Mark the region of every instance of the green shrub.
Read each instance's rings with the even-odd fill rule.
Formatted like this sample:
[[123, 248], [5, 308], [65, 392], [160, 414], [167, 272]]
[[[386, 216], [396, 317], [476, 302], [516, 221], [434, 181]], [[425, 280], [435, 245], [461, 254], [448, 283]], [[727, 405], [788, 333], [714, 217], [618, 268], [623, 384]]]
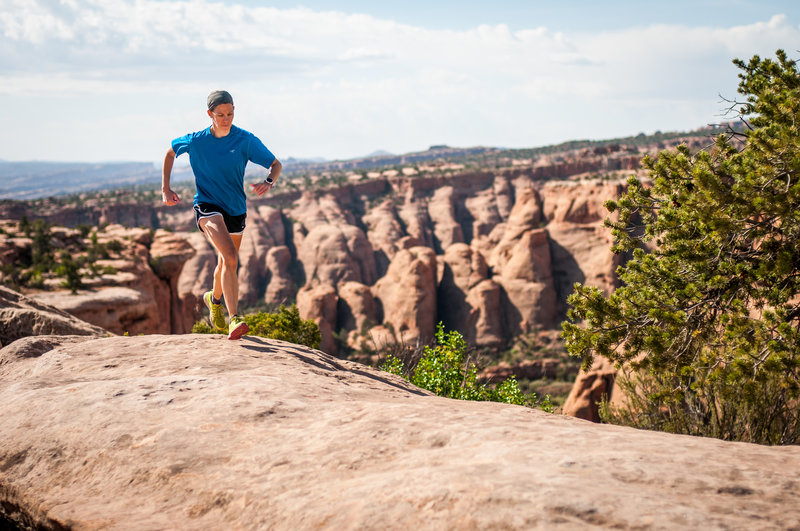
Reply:
[[384, 363], [380, 367], [381, 370], [406, 378], [405, 369], [403, 362], [400, 358], [393, 355], [389, 355]]
[[26, 215], [23, 215], [20, 220], [18, 224], [18, 228], [19, 232], [23, 234], [27, 237], [31, 237], [31, 225]]
[[442, 322], [437, 325], [436, 338], [434, 346], [425, 346], [423, 354], [414, 367], [407, 369], [401, 359], [391, 354], [387, 356], [386, 360], [380, 369], [404, 377], [419, 387], [426, 389], [439, 396], [456, 399], [482, 401], [492, 401], [531, 407], [537, 406], [550, 413], [554, 409], [547, 396], [542, 400], [538, 400], [535, 394], [526, 395], [522, 393], [516, 380], [513, 376], [491, 388], [478, 382], [477, 367], [467, 358], [467, 345], [461, 334], [456, 331], [445, 332]]
[[79, 263], [73, 259], [71, 254], [65, 250], [60, 253], [60, 262], [55, 271], [56, 274], [65, 278], [61, 285], [67, 288], [74, 294], [83, 286], [81, 278]]
[[[298, 308], [294, 304], [290, 307], [280, 306], [277, 313], [262, 312], [244, 315], [243, 319], [250, 328], [249, 334], [273, 339], [277, 339], [314, 348], [319, 348], [321, 337], [318, 325], [312, 320], [305, 320], [300, 317]], [[219, 333], [227, 333], [223, 331], [216, 331], [205, 321], [199, 321], [192, 327], [192, 332], [208, 334]]]
[[32, 225], [32, 244], [31, 248], [32, 258], [32, 263], [35, 269], [42, 272], [46, 272], [52, 270], [55, 265], [53, 254], [53, 250], [50, 239], [51, 238], [49, 225], [43, 220], [37, 218]]
[[124, 247], [123, 243], [120, 240], [114, 239], [106, 242], [106, 249], [114, 253], [118, 253], [122, 251]]
[[30, 274], [25, 284], [27, 287], [35, 289], [43, 289], [45, 286], [45, 280], [44, 276], [41, 271], [33, 270]]
[[300, 317], [298, 307], [294, 305], [287, 308], [281, 304], [277, 313], [269, 313], [263, 312], [245, 316], [245, 321], [250, 327], [252, 334], [304, 345], [315, 349], [319, 347], [321, 336], [318, 325], [312, 320], [305, 320]]

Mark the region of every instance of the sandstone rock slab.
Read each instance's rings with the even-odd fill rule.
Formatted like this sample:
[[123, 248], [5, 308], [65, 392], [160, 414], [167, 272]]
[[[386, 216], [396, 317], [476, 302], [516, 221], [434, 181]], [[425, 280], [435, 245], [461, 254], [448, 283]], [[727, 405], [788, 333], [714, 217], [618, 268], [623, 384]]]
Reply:
[[234, 343], [220, 336], [149, 336], [94, 339], [0, 365], [0, 495], [4, 512], [16, 509], [35, 525], [80, 529], [637, 529], [788, 529], [800, 525], [800, 447], [767, 447], [601, 425], [512, 405], [458, 401], [435, 397], [394, 376], [292, 344], [248, 336]]

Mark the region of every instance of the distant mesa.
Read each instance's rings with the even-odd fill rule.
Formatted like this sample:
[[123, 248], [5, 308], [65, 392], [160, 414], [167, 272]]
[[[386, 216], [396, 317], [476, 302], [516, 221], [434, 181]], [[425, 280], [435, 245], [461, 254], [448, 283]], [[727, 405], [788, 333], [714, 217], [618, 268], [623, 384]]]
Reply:
[[282, 157], [281, 161], [284, 166], [298, 165], [303, 164], [318, 164], [323, 163], [327, 161], [327, 159], [320, 157], [301, 158], [291, 157], [283, 158]]
[[[2, 161], [0, 165], [0, 199], [15, 199], [20, 200], [33, 199], [57, 195], [71, 194], [130, 186], [147, 185], [160, 182], [160, 169], [148, 162], [64, 162], [30, 161], [10, 162]], [[192, 175], [189, 167], [176, 167], [173, 173], [173, 183], [190, 179]]]
[[393, 155], [395, 154], [385, 150], [377, 150], [365, 156], [368, 158], [371, 158], [389, 156], [395, 156]]

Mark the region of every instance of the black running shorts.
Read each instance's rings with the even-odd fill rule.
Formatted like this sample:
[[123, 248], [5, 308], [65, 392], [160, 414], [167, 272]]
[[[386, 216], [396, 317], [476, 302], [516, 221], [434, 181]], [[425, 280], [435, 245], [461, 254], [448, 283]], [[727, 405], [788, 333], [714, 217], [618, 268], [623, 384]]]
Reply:
[[201, 219], [219, 215], [223, 217], [227, 229], [229, 233], [234, 235], [238, 234], [242, 234], [245, 227], [246, 213], [238, 216], [230, 216], [220, 207], [210, 203], [200, 202], [194, 205], [195, 216], [198, 229], [202, 230], [199, 223]]

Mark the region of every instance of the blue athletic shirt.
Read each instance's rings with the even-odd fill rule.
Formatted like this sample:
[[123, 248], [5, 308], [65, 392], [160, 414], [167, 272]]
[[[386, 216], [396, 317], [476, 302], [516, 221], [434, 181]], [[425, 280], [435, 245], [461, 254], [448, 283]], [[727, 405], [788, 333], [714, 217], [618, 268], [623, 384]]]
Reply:
[[211, 203], [223, 208], [229, 216], [238, 216], [246, 213], [246, 196], [244, 190], [244, 173], [247, 162], [251, 161], [268, 169], [276, 158], [254, 134], [232, 125], [229, 134], [221, 138], [214, 137], [209, 128], [182, 136], [172, 141], [172, 148], [176, 157], [188, 152], [190, 159], [190, 164], [194, 173], [197, 192], [194, 198], [194, 204], [201, 202]]

